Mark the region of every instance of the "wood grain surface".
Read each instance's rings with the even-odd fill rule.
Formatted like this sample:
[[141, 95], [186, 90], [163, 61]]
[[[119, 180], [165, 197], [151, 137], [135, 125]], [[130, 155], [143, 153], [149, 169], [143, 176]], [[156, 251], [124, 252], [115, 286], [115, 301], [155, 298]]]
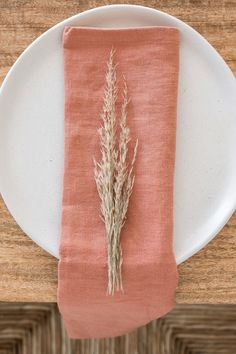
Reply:
[[[92, 7], [115, 3], [125, 3], [145, 5], [165, 11], [188, 23], [203, 35], [220, 53], [234, 72], [236, 74], [236, 0], [175, 0], [117, 1], [93, 0], [89, 1], [69, 0], [21, 0], [17, 1], [9, 0], [0, 0], [0, 81], [1, 83], [10, 68], [22, 51], [37, 37], [43, 32], [61, 20]], [[0, 300], [11, 301], [56, 301], [57, 281], [57, 260], [38, 247], [23, 233], [8, 212], [2, 200], [0, 204]], [[236, 303], [236, 213], [215, 239], [197, 254], [179, 266], [179, 285], [176, 296], [177, 303]]]

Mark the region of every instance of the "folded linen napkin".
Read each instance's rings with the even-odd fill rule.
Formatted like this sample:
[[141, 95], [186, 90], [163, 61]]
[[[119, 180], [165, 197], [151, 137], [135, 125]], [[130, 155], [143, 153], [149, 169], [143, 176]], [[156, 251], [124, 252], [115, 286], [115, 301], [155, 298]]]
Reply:
[[[58, 296], [58, 304], [70, 338], [94, 338], [109, 337], [121, 335], [167, 313], [173, 306], [178, 276], [172, 248], [173, 218], [173, 185], [175, 158], [176, 130], [176, 108], [178, 84], [179, 58], [179, 32], [177, 28], [160, 27], [122, 28], [118, 29], [79, 27], [66, 27], [63, 35], [65, 94], [65, 122], [64, 181], [60, 249]], [[127, 120], [132, 136], [139, 139], [138, 155], [135, 166], [135, 182], [129, 205], [126, 222], [122, 230], [121, 241], [123, 256], [122, 274], [124, 293], [118, 291], [112, 296], [106, 294], [107, 282], [107, 248], [104, 224], [100, 217], [100, 202], [94, 177], [93, 157], [99, 157], [100, 147], [98, 129], [101, 124], [100, 113], [102, 108], [105, 80], [106, 64], [112, 47], [115, 51], [117, 64], [118, 82], [125, 75], [128, 87], [130, 100]], [[118, 106], [122, 103], [118, 97]]]

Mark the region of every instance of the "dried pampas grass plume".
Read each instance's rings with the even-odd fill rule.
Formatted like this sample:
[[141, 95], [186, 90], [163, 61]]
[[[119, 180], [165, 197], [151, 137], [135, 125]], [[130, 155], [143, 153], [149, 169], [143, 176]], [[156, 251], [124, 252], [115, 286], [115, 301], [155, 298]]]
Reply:
[[123, 291], [122, 280], [122, 251], [120, 243], [120, 238], [121, 230], [125, 222], [130, 197], [133, 189], [134, 181], [133, 169], [137, 154], [138, 140], [137, 140], [134, 148], [132, 161], [129, 165], [127, 161], [128, 148], [128, 144], [130, 140], [130, 131], [126, 124], [127, 116], [127, 107], [129, 102], [127, 85], [124, 78], [123, 101], [120, 114], [119, 127], [119, 141], [116, 136], [116, 102], [118, 93], [116, 75], [116, 65], [114, 65], [114, 50], [112, 49], [107, 63], [106, 82], [106, 86], [104, 96], [103, 108], [100, 116], [102, 123], [99, 132], [101, 147], [101, 160], [98, 162], [94, 160], [95, 167], [94, 171], [96, 184], [99, 196], [101, 200], [101, 213], [102, 219], [105, 225], [107, 241], [108, 263], [108, 284], [107, 291], [109, 295], [119, 290]]

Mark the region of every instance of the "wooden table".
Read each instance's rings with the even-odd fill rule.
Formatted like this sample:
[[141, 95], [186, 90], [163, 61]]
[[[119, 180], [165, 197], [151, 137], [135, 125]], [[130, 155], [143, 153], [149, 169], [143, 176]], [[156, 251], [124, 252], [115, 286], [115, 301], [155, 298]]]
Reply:
[[[236, 0], [178, 0], [114, 1], [96, 0], [90, 1], [80, 0], [7, 0], [0, 0], [0, 78], [1, 82], [12, 65], [19, 55], [33, 40], [50, 27], [63, 19], [90, 8], [111, 3], [133, 3], [157, 8], [176, 16], [192, 26], [204, 36], [220, 53], [236, 74]], [[38, 247], [23, 233], [12, 218], [1, 200], [0, 205], [0, 301], [56, 301], [57, 279], [57, 260]], [[176, 297], [178, 303], [236, 303], [236, 213], [216, 238], [197, 254], [179, 266], [180, 279]]]

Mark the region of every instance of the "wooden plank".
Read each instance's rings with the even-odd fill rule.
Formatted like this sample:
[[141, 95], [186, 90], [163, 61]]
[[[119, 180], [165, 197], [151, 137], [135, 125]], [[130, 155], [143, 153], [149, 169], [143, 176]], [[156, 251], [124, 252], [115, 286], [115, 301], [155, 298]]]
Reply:
[[[57, 260], [48, 254], [31, 241], [20, 229], [9, 213], [1, 199], [0, 204], [0, 300], [11, 301], [56, 301], [57, 281]], [[177, 290], [176, 298], [178, 303], [236, 303], [236, 213], [215, 239], [196, 255], [179, 266], [179, 286]], [[88, 1], [69, 0], [65, 1], [61, 0], [39, 0], [35, 1], [29, 0], [0, 0], [0, 83], [4, 78], [6, 74], [21, 52], [40, 34], [61, 20], [92, 7], [108, 4], [123, 2], [98, 0]], [[126, 1], [126, 3], [134, 3], [149, 6], [165, 11], [185, 21], [206, 37], [211, 44], [219, 51], [231, 68], [236, 74], [236, 0], [171, 0], [149, 1]]]

